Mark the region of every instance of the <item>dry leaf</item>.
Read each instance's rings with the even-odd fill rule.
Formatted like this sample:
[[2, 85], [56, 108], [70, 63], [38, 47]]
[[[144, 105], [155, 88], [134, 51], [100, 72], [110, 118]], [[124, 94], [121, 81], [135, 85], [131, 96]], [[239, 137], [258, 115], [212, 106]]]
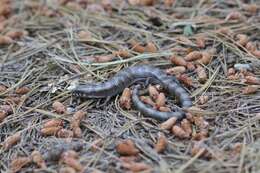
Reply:
[[112, 53], [114, 56], [118, 56], [123, 58], [127, 58], [130, 57], [130, 54], [128, 50], [126, 50], [120, 49], [122, 50], [115, 51]]
[[74, 169], [79, 172], [83, 170], [83, 165], [76, 159], [72, 157], [68, 157], [63, 155], [60, 160], [63, 164], [64, 163], [69, 166], [73, 168]]
[[242, 91], [243, 94], [253, 94], [257, 92], [259, 88], [259, 86], [255, 85], [250, 85], [248, 86], [243, 88]]
[[15, 104], [19, 104], [21, 100], [21, 97], [15, 96], [9, 96], [5, 98], [6, 102], [11, 102]]
[[156, 102], [156, 107], [158, 108], [164, 106], [165, 106], [166, 102], [166, 98], [164, 93], [160, 93], [157, 98], [155, 102]]
[[59, 119], [52, 119], [47, 121], [43, 124], [43, 128], [53, 127], [62, 126], [63, 126], [63, 120]]
[[191, 71], [195, 70], [195, 66], [193, 62], [187, 62], [187, 65], [186, 66], [189, 71]]
[[195, 61], [198, 63], [204, 64], [205, 65], [209, 64], [212, 60], [213, 56], [210, 52], [205, 52], [207, 51], [203, 52], [202, 53], [202, 58]]
[[[83, 111], [80, 110], [78, 111], [74, 114], [72, 119], [70, 123], [70, 127], [72, 130], [73, 136], [77, 138], [81, 138], [82, 134], [82, 131], [80, 127], [78, 126], [80, 126], [80, 122], [83, 120], [86, 115], [87, 114]], [[62, 130], [64, 131], [60, 132], [60, 135], [71, 137], [71, 135], [72, 135], [70, 130], [68, 131]]]
[[150, 42], [149, 41], [145, 47], [145, 52], [154, 53], [158, 52], [157, 51], [157, 48], [154, 43]]
[[4, 35], [11, 38], [12, 39], [19, 39], [24, 36], [28, 35], [27, 31], [12, 30], [8, 32]]
[[92, 39], [92, 35], [91, 32], [87, 31], [82, 31], [84, 30], [80, 31], [77, 35], [79, 39], [86, 40], [91, 40]]
[[41, 131], [42, 135], [47, 136], [52, 136], [53, 134], [53, 136], [57, 134], [58, 132], [62, 127], [58, 126], [54, 127], [52, 127], [42, 128]]
[[0, 10], [0, 16], [9, 16], [11, 14], [12, 10], [10, 4], [7, 4], [1, 3]]
[[260, 82], [259, 78], [258, 78], [254, 76], [246, 76], [245, 78], [245, 82], [249, 84], [258, 85], [260, 84]]
[[77, 159], [79, 158], [79, 154], [75, 151], [73, 150], [68, 150], [62, 153], [62, 157], [69, 157]]
[[112, 10], [112, 0], [102, 0], [101, 3], [104, 9], [107, 11], [111, 12]]
[[194, 119], [194, 121], [195, 125], [199, 127], [199, 129], [202, 129], [200, 130], [204, 129], [208, 129], [209, 125], [210, 124], [206, 121], [204, 119], [202, 116], [197, 116], [193, 117]]
[[20, 142], [21, 138], [21, 136], [20, 132], [16, 132], [16, 133], [6, 138], [2, 144], [3, 145], [3, 149], [5, 150], [9, 149], [15, 145], [19, 142]]
[[80, 124], [80, 120], [74, 119], [72, 119], [70, 123], [70, 128], [72, 129], [79, 128]]
[[231, 151], [233, 155], [236, 155], [240, 154], [242, 149], [243, 145], [242, 143], [235, 143], [234, 145], [233, 143], [232, 150], [233, 151]]
[[8, 116], [6, 112], [1, 110], [0, 111], [0, 122], [1, 122]]
[[159, 94], [158, 90], [156, 89], [157, 88], [151, 85], [149, 85], [148, 88], [149, 95], [152, 99], [156, 100], [158, 98]]
[[245, 20], [245, 16], [243, 16], [240, 12], [236, 11], [232, 11], [234, 12], [231, 12], [226, 16], [225, 21], [232, 20]]
[[142, 44], [135, 42], [137, 41], [131, 40], [130, 43], [132, 47], [132, 50], [136, 52], [143, 53], [145, 52], [145, 47], [141, 45]]
[[177, 66], [175, 67], [171, 67], [173, 68], [166, 69], [166, 73], [170, 75], [176, 75], [184, 73], [186, 70], [187, 69], [183, 66]]
[[31, 163], [31, 159], [28, 157], [18, 157], [14, 159], [13, 159], [10, 165], [10, 171], [11, 169], [12, 173], [15, 173], [21, 170], [22, 168], [30, 163]]
[[198, 99], [198, 103], [202, 105], [208, 102], [209, 98], [209, 96], [200, 96]]
[[78, 128], [80, 126], [80, 122], [81, 121], [77, 120], [72, 119], [70, 123], [70, 128], [73, 129]]
[[190, 121], [192, 124], [194, 121], [194, 119], [192, 114], [188, 112], [186, 114], [186, 119]]
[[205, 48], [205, 44], [206, 46], [205, 42], [206, 42], [204, 37], [200, 36], [199, 36], [195, 38], [196, 40], [196, 45], [200, 48]]
[[183, 119], [181, 122], [181, 128], [190, 136], [192, 133], [192, 128], [191, 124], [187, 119]]
[[199, 59], [202, 58], [202, 53], [198, 51], [193, 51], [191, 52], [183, 58], [187, 61], [194, 61]]
[[153, 107], [155, 107], [155, 102], [148, 96], [140, 96], [140, 100], [146, 104], [151, 105]]
[[172, 128], [172, 133], [177, 137], [181, 139], [189, 138], [189, 134], [185, 132], [182, 128], [176, 125], [175, 124]]
[[167, 139], [163, 133], [159, 133], [159, 136], [157, 142], [155, 146], [155, 150], [159, 153], [161, 153], [166, 149], [168, 141]]
[[[8, 22], [0, 22], [0, 32], [3, 32], [5, 30], [7, 23]], [[1, 37], [1, 36], [0, 35], [0, 37]]]
[[121, 142], [117, 144], [116, 148], [117, 152], [121, 155], [126, 155], [130, 156], [132, 155], [136, 155], [140, 152], [139, 151], [136, 147], [133, 141], [129, 139], [125, 139], [127, 140], [119, 141]]
[[175, 39], [178, 40], [184, 44], [189, 45], [194, 45], [192, 41], [186, 37], [184, 36], [180, 36]]
[[204, 83], [206, 80], [207, 82], [207, 74], [205, 70], [202, 66], [198, 65], [197, 66], [196, 71], [197, 73], [199, 82]]
[[106, 13], [104, 8], [101, 4], [95, 3], [90, 3], [92, 4], [87, 4], [87, 9], [89, 12], [98, 13], [105, 14]]
[[1, 93], [7, 90], [7, 89], [4, 85], [0, 85], [0, 93]]
[[252, 14], [256, 14], [259, 8], [260, 7], [256, 4], [243, 4], [242, 7], [244, 10]]
[[256, 51], [252, 51], [251, 53], [258, 58], [260, 58], [260, 50], [254, 50]]
[[211, 155], [203, 145], [203, 143], [201, 142], [195, 142], [193, 146], [191, 151], [191, 155], [194, 156], [199, 153], [201, 152], [200, 158], [201, 157], [210, 158], [211, 156]]
[[242, 46], [244, 46], [248, 43], [249, 39], [247, 35], [243, 34], [238, 34], [236, 35], [237, 41], [236, 43]]
[[233, 68], [229, 68], [227, 72], [227, 74], [228, 76], [233, 75], [236, 73], [235, 69]]
[[6, 23], [6, 19], [7, 20], [4, 16], [0, 16], [0, 24], [5, 23]]
[[255, 74], [253, 74], [253, 73], [248, 71], [244, 69], [242, 69], [241, 68], [240, 73], [243, 73], [244, 76], [255, 76]]
[[170, 7], [174, 4], [176, 0], [164, 0], [164, 4], [166, 7]]
[[181, 54], [187, 53], [188, 52], [188, 48], [185, 48], [180, 46], [176, 46], [172, 48], [171, 51], [173, 52], [177, 52]]
[[253, 51], [257, 50], [257, 49], [256, 45], [252, 42], [248, 41], [250, 42], [247, 42], [246, 46], [245, 46], [248, 51], [253, 52]]
[[10, 44], [14, 42], [13, 39], [9, 38], [11, 37], [0, 35], [0, 45], [5, 45]]
[[230, 80], [238, 80], [239, 78], [240, 77], [236, 74], [232, 75], [229, 75], [228, 78]]
[[125, 88], [119, 100], [120, 106], [123, 108], [125, 108], [129, 110], [131, 107], [131, 96], [132, 94], [130, 89], [129, 88]]
[[166, 130], [170, 130], [175, 124], [177, 120], [177, 118], [176, 117], [172, 117], [170, 118], [164, 122], [160, 124], [160, 128]]
[[59, 5], [65, 5], [71, 0], [58, 0]]
[[76, 112], [75, 113], [73, 116], [73, 120], [77, 121], [81, 121], [85, 118], [86, 114], [84, 111], [80, 110]]
[[9, 105], [5, 105], [7, 104], [3, 105], [0, 105], [0, 112], [3, 111], [4, 112], [8, 115], [13, 113], [13, 110], [11, 106]]
[[96, 140], [92, 142], [91, 147], [91, 149], [94, 153], [97, 149], [98, 151], [98, 148], [102, 147], [104, 141], [101, 139], [96, 139]]
[[15, 90], [16, 95], [17, 94], [22, 94], [20, 95], [27, 94], [31, 89], [25, 86], [24, 87], [18, 88]]
[[82, 131], [80, 127], [77, 127], [72, 129], [73, 131], [74, 137], [79, 138], [83, 137], [82, 136]]
[[150, 6], [154, 5], [155, 4], [155, 0], [139, 0], [141, 5]]
[[40, 152], [35, 150], [35, 152], [34, 150], [31, 154], [32, 160], [35, 164], [37, 164], [38, 167], [44, 169], [46, 168], [46, 164], [43, 158], [43, 156]]
[[198, 116], [200, 116], [204, 115], [204, 110], [201, 108], [194, 106], [192, 106], [188, 108], [187, 107], [186, 111], [192, 114]]
[[72, 138], [74, 135], [73, 131], [65, 129], [60, 129], [57, 133], [57, 137], [62, 138]]
[[192, 138], [194, 140], [200, 141], [206, 139], [208, 136], [208, 130], [206, 129], [204, 129], [199, 132], [200, 133], [195, 133]]
[[101, 55], [99, 56], [95, 56], [95, 62], [100, 63], [109, 62], [113, 60], [114, 59], [114, 55]]
[[59, 101], [55, 101], [52, 105], [53, 108], [57, 113], [62, 114], [66, 112], [66, 107], [60, 102]]
[[230, 36], [233, 35], [233, 31], [229, 28], [225, 27], [222, 27], [215, 32], [220, 33], [221, 33], [221, 34]]
[[170, 61], [175, 65], [180, 66], [186, 66], [187, 64], [187, 62], [184, 58], [174, 55], [170, 57]]
[[185, 74], [182, 74], [178, 76], [177, 75], [177, 79], [185, 85], [189, 87], [193, 86], [193, 82], [191, 78]]
[[129, 4], [132, 5], [139, 5], [140, 4], [140, 0], [128, 0]]

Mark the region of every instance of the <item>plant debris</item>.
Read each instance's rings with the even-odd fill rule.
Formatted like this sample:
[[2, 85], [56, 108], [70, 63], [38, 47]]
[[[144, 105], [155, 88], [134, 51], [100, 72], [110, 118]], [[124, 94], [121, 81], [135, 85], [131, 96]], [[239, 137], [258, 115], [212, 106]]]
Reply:
[[[133, 0], [75, 0], [26, 0], [22, 1], [0, 0], [0, 165], [0, 172], [58, 172], [62, 173], [91, 172], [197, 172], [219, 173], [228, 172], [259, 172], [260, 141], [259, 137], [260, 109], [260, 46], [259, 18], [260, 6], [258, 1], [233, 0], [219, 1]], [[122, 92], [112, 98], [84, 98], [72, 94], [70, 89], [80, 84], [87, 85], [108, 80], [125, 68], [142, 64], [156, 66], [182, 85], [192, 98], [192, 108], [183, 109], [178, 99], [169, 95], [159, 82], [149, 78], [136, 81]], [[163, 123], [140, 113], [132, 104], [131, 91], [137, 84], [143, 86], [140, 92], [140, 100], [149, 108], [163, 112], [182, 110], [186, 117], [180, 120], [173, 116]], [[106, 93], [115, 92], [107, 89]]]

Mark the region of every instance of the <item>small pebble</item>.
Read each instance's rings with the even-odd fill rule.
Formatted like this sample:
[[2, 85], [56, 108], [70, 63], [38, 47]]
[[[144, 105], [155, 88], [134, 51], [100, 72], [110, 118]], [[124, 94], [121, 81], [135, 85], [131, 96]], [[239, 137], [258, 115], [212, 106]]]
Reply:
[[252, 68], [250, 64], [236, 64], [235, 63], [234, 68], [239, 71], [244, 69], [250, 71], [252, 71]]

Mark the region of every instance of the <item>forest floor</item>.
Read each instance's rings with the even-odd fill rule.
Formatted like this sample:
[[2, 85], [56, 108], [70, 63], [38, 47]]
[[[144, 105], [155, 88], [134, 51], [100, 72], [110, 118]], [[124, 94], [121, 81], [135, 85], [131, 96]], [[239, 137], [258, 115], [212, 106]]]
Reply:
[[[79, 0], [75, 1], [65, 0], [42, 0], [38, 1], [28, 0], [0, 0], [0, 172], [58, 172], [63, 173], [86, 172], [170, 172], [179, 173], [183, 172], [226, 173], [260, 173], [260, 91], [260, 5], [257, 1], [237, 0], [218, 1], [210, 0], [179, 1], [169, 0], [110, 0]], [[122, 103], [121, 93], [111, 99], [103, 106], [97, 108], [98, 99], [79, 99], [71, 94], [69, 88], [79, 83], [91, 83], [108, 80], [120, 70], [139, 64], [149, 64], [155, 66], [176, 77], [191, 96], [194, 106], [186, 111], [187, 118], [177, 122], [172, 117], [169, 121], [161, 122], [143, 115], [131, 105]], [[150, 104], [155, 104], [160, 111], [167, 111], [176, 100], [154, 86], [149, 87], [161, 93], [162, 101], [156, 99], [152, 100], [147, 96], [142, 98], [150, 99]], [[126, 101], [131, 101], [126, 94]]]

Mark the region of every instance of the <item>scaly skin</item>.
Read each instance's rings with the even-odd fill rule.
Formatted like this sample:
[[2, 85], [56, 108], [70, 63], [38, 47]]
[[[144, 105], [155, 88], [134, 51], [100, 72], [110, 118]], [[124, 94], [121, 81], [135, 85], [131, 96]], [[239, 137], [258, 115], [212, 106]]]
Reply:
[[[107, 81], [90, 84], [80, 85], [73, 89], [72, 91], [75, 96], [87, 98], [103, 98], [110, 97], [122, 92], [125, 88], [130, 86], [135, 81], [139, 79], [151, 78], [159, 82], [168, 93], [172, 96], [176, 96], [179, 100], [182, 108], [187, 108], [193, 105], [190, 97], [186, 90], [184, 89], [175, 77], [168, 75], [158, 68], [148, 65], [139, 65], [137, 66], [133, 66], [120, 71], [113, 77]], [[142, 106], [138, 106], [136, 98], [134, 103], [137, 108], [145, 108]], [[164, 114], [165, 118], [156, 118], [159, 119], [167, 119], [172, 116]], [[178, 117], [184, 117], [179, 115], [178, 115]], [[173, 112], [176, 114], [177, 116], [177, 112]], [[148, 110], [144, 112], [149, 112]], [[159, 111], [156, 112], [160, 113]]]

